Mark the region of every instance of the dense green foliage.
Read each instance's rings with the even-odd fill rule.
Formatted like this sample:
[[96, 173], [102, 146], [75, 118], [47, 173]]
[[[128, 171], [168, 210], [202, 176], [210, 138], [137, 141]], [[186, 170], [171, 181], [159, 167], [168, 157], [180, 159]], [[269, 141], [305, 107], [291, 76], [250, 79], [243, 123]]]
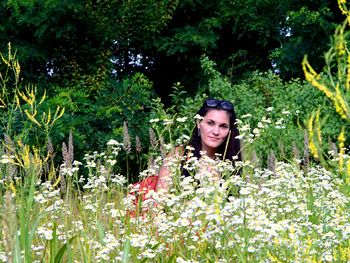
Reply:
[[67, 81], [75, 78], [74, 73], [80, 73], [76, 70], [81, 70], [86, 74], [95, 74], [98, 69], [106, 67], [110, 70], [111, 66], [109, 59], [114, 58], [118, 60], [118, 64], [126, 70], [130, 67], [129, 63], [132, 55], [142, 54], [140, 43], [144, 44], [160, 30], [171, 17], [176, 3], [171, 1], [130, 1], [126, 2], [116, 1], [63, 1], [59, 0], [49, 1], [29, 1], [13, 0], [11, 1], [1, 1], [0, 7], [1, 19], [0, 35], [1, 35], [0, 45], [3, 49], [7, 42], [11, 42], [18, 51], [26, 79], [36, 82], [40, 79], [51, 82], [62, 83], [62, 77]]
[[[255, 59], [258, 71], [249, 58], [239, 66], [244, 74], [233, 81], [235, 69], [224, 64], [226, 58], [218, 60], [212, 56], [220, 37], [222, 26], [231, 19], [231, 12], [236, 7], [236, 23], [248, 19], [242, 39], [257, 32], [266, 32], [273, 2], [283, 11], [288, 6], [288, 19], [294, 26], [301, 22], [306, 33], [313, 22], [320, 21], [332, 26], [320, 18], [330, 12], [323, 0], [317, 3], [303, 1], [300, 11], [293, 10], [300, 2], [249, 1], [219, 1], [223, 6], [198, 1], [158, 2], [162, 7], [150, 13], [153, 1], [104, 2], [98, 1], [86, 3], [84, 11], [79, 2], [65, 3], [80, 17], [80, 12], [101, 18], [118, 4], [123, 24], [114, 28], [125, 34], [118, 43], [129, 48], [136, 43], [155, 51], [150, 35], [163, 34], [162, 29], [167, 28], [171, 37], [163, 43], [179, 42], [168, 47], [168, 57], [177, 57], [188, 66], [194, 61], [199, 67], [190, 74], [195, 79], [200, 75], [200, 82], [191, 90], [184, 81], [173, 84], [170, 96], [170, 106], [166, 106], [155, 92], [157, 85], [146, 72], [142, 73], [135, 69], [144, 66], [142, 59], [128, 71], [124, 63], [134, 55], [125, 49], [128, 58], [118, 64], [123, 70], [112, 72], [107, 59], [112, 57], [104, 48], [91, 51], [106, 55], [101, 65], [73, 61], [67, 68], [64, 63], [48, 74], [40, 77], [25, 69], [23, 73], [14, 52], [8, 44], [8, 52], [0, 52], [0, 132], [5, 136], [0, 151], [0, 262], [133, 262], [243, 262], [350, 262], [350, 158], [346, 142], [350, 121], [350, 53], [347, 40], [350, 14], [343, 0], [338, 1], [347, 20], [337, 28], [325, 58], [326, 68], [318, 74], [309, 62], [318, 56], [303, 59], [302, 66], [306, 81], [296, 78], [287, 81], [278, 63], [281, 74], [262, 68], [263, 56]], [[214, 160], [204, 155], [199, 158], [168, 154], [176, 145], [186, 143], [194, 124], [196, 111], [207, 96], [231, 100], [235, 105], [243, 150], [244, 161]], [[7, 0], [7, 12], [12, 8], [26, 20], [34, 19], [35, 8], [41, 7], [65, 10], [57, 0], [32, 2]], [[132, 180], [149, 179], [156, 183], [160, 163], [169, 168], [168, 189], [146, 189], [140, 184], [130, 185]], [[172, 25], [178, 11], [186, 7], [197, 8], [199, 27]], [[273, 55], [277, 62], [283, 55], [283, 45]], [[266, 20], [255, 20], [259, 11], [266, 12]], [[185, 57], [198, 47], [200, 52], [190, 57]], [[151, 26], [142, 23], [144, 16], [148, 17]], [[248, 48], [239, 54], [253, 55]], [[63, 68], [70, 70], [57, 79]], [[58, 147], [62, 142], [62, 154], [57, 155]], [[164, 10], [174, 10], [174, 18]], [[191, 176], [183, 176], [183, 166]], [[285, 63], [288, 76], [298, 71], [288, 70]], [[257, 46], [268, 46], [255, 39]], [[141, 32], [128, 35], [129, 29]], [[39, 83], [27, 83], [26, 77]], [[42, 86], [46, 77], [47, 86]], [[311, 33], [309, 40], [315, 41]]]
[[223, 0], [207, 1], [203, 0], [193, 1], [180, 0], [114, 1], [101, 0], [95, 1], [63, 1], [59, 0], [43, 1], [3, 0], [0, 4], [1, 21], [0, 34], [0, 46], [2, 50], [10, 40], [18, 51], [24, 75], [29, 80], [36, 82], [40, 79], [44, 81], [61, 83], [63, 76], [67, 81], [73, 78], [77, 70], [81, 70], [86, 74], [93, 74], [102, 67], [115, 71], [118, 77], [128, 76], [136, 71], [147, 73], [155, 84], [158, 90], [163, 90], [163, 94], [168, 94], [170, 85], [177, 81], [185, 82], [187, 89], [194, 91], [201, 80], [199, 59], [202, 54], [206, 54], [217, 63], [220, 71], [235, 81], [253, 70], [266, 71], [275, 63], [283, 78], [297, 77], [303, 75], [299, 65], [304, 54], [310, 54], [317, 67], [321, 67], [323, 53], [327, 48], [328, 38], [337, 23], [341, 21], [342, 17], [335, 1], [302, 1], [282, 0], [255, 1]]
[[58, 137], [62, 140], [71, 129], [73, 133], [77, 145], [77, 149], [82, 150], [95, 149], [100, 147], [106, 143], [110, 138], [121, 138], [123, 131], [123, 122], [127, 121], [133, 139], [137, 135], [144, 140], [148, 134], [147, 123], [148, 125], [147, 108], [148, 104], [153, 95], [152, 86], [150, 82], [143, 75], [138, 73], [129, 78], [125, 78], [122, 82], [117, 82], [103, 75], [104, 81], [98, 80], [100, 85], [97, 89], [95, 84], [90, 82], [89, 77], [83, 78], [77, 82], [73, 83], [69, 86], [55, 88], [55, 95], [48, 100], [48, 104], [52, 104], [65, 105], [66, 109], [69, 114], [65, 115], [52, 135]]
[[[189, 116], [190, 118], [180, 134], [188, 134], [189, 127], [193, 127], [194, 120], [192, 119], [205, 97], [216, 97], [230, 100], [235, 104], [236, 114], [241, 121], [239, 126], [244, 128], [241, 132], [247, 140], [250, 136], [255, 142], [243, 151], [248, 159], [251, 158], [252, 150], [256, 151], [258, 157], [265, 166], [268, 154], [273, 151], [278, 159], [290, 159], [296, 153], [292, 152], [297, 149], [302, 154], [305, 148], [304, 141], [304, 134], [307, 129], [307, 119], [314, 109], [320, 106], [322, 114], [325, 118], [323, 122], [323, 135], [326, 140], [336, 141], [340, 127], [347, 123], [337, 116], [332, 104], [325, 98], [322, 92], [314, 89], [311, 85], [304, 81], [297, 79], [285, 82], [278, 76], [270, 72], [263, 73], [255, 72], [249, 77], [236, 84], [231, 84], [228, 78], [223, 76], [217, 71], [215, 63], [206, 57], [202, 57], [202, 62], [203, 74], [207, 76], [208, 81], [207, 85], [200, 90], [195, 97], [186, 97], [186, 94], [181, 94], [177, 96], [182, 98], [182, 102], [174, 112], [181, 116]], [[330, 150], [326, 148], [325, 151]]]
[[[294, 1], [290, 0], [246, 1], [233, 0], [197, 1], [176, 0], [96, 1], [63, 1], [59, 0], [43, 1], [8, 0], [0, 2], [0, 49], [6, 50], [7, 43], [11, 42], [21, 65], [20, 79], [25, 79], [17, 86], [21, 92], [28, 83], [34, 87], [39, 97], [46, 93], [47, 97], [37, 110], [39, 115], [57, 107], [65, 108], [65, 113], [50, 131], [50, 137], [57, 152], [56, 158], [60, 159], [62, 142], [67, 140], [69, 132], [73, 133], [76, 158], [81, 157], [83, 153], [99, 148], [112, 138], [123, 141], [123, 125], [127, 125], [132, 147], [130, 154], [119, 156], [133, 164], [142, 160], [141, 168], [147, 164], [146, 152], [153, 147], [150, 142], [149, 128], [154, 127], [158, 146], [168, 143], [190, 133], [194, 124], [192, 117], [206, 96], [225, 98], [234, 101], [239, 119], [249, 113], [253, 116], [242, 121], [250, 126], [250, 135], [264, 117], [269, 117], [273, 123], [283, 123], [283, 138], [274, 136], [274, 131], [264, 128], [256, 142], [255, 150], [263, 161], [272, 148], [282, 159], [290, 156], [293, 143], [302, 151], [304, 120], [316, 105], [325, 105], [324, 112], [332, 116], [332, 110], [321, 96], [301, 81], [289, 79], [303, 75], [300, 65], [303, 55], [307, 53], [315, 69], [321, 69], [323, 52], [327, 49], [328, 37], [338, 21], [343, 20], [335, 2], [324, 1]], [[42, 144], [48, 140], [45, 131], [34, 125], [19, 127], [23, 113], [18, 112], [18, 116], [12, 116], [14, 134], [22, 134], [18, 131], [31, 130], [25, 136], [33, 144]], [[339, 119], [333, 118], [326, 124], [325, 135], [334, 138]], [[172, 119], [172, 123], [157, 122], [150, 124], [148, 120], [157, 118], [164, 120]], [[136, 152], [136, 137], [141, 140], [142, 154]], [[176, 125], [178, 117], [188, 117], [184, 125]], [[1, 130], [5, 129], [7, 117], [2, 116], [4, 121]], [[16, 80], [10, 77], [7, 87]], [[270, 107], [274, 108], [272, 112], [265, 111]], [[140, 168], [133, 172], [135, 178]], [[4, 62], [0, 66], [4, 70]], [[291, 113], [286, 115], [282, 111]]]

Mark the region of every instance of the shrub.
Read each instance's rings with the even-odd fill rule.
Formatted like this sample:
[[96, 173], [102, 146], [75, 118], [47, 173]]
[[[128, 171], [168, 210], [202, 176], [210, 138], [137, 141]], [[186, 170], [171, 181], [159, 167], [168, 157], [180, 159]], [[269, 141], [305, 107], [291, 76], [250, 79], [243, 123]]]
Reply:
[[202, 64], [203, 70], [208, 78], [208, 85], [200, 90], [199, 94], [194, 98], [185, 100], [185, 104], [182, 108], [188, 108], [192, 109], [193, 105], [198, 105], [197, 100], [202, 100], [200, 94], [207, 94], [211, 97], [215, 97], [229, 100], [234, 103], [237, 116], [242, 121], [240, 126], [245, 128], [241, 132], [246, 135], [246, 139], [254, 140], [254, 143], [246, 148], [244, 152], [247, 159], [252, 157], [253, 152], [257, 153], [258, 157], [265, 165], [269, 152], [274, 151], [276, 156], [280, 159], [290, 159], [293, 155], [293, 146], [296, 146], [300, 152], [304, 152], [304, 132], [306, 128], [306, 120], [313, 110], [320, 106], [323, 114], [334, 116], [325, 123], [324, 137], [334, 139], [338, 136], [338, 128], [345, 123], [337, 116], [331, 104], [325, 99], [320, 91], [312, 89], [307, 82], [297, 79], [286, 82], [282, 81], [277, 74], [271, 72], [253, 72], [251, 76], [236, 84], [232, 84], [215, 69], [215, 64], [206, 57], [202, 57]]
[[[109, 139], [123, 140], [123, 126], [126, 121], [130, 136], [133, 150], [128, 158], [132, 163], [136, 164], [136, 136], [138, 137], [145, 150], [148, 150], [148, 122], [149, 118], [148, 107], [149, 102], [153, 96], [152, 84], [144, 75], [137, 73], [133, 76], [125, 79], [121, 82], [114, 80], [103, 73], [98, 73], [94, 82], [90, 79], [93, 77], [83, 76], [78, 80], [65, 87], [55, 87], [51, 97], [48, 101], [47, 106], [59, 104], [66, 106], [66, 113], [56, 128], [52, 133], [53, 140], [59, 145], [68, 135], [69, 131], [73, 132], [75, 151], [78, 159], [83, 157], [83, 153], [102, 148]], [[123, 164], [122, 160], [126, 160], [126, 155], [122, 153], [119, 157], [121, 161], [117, 163]], [[140, 171], [138, 169], [132, 169], [130, 172], [135, 175]], [[127, 170], [122, 165], [123, 172]], [[139, 167], [139, 165], [134, 165], [135, 168]]]

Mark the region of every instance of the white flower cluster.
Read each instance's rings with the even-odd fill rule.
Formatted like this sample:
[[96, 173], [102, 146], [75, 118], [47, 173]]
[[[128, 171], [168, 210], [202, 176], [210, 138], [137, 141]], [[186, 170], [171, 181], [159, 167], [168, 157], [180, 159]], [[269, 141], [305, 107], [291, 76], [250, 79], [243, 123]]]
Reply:
[[[282, 113], [282, 117], [279, 117], [277, 120], [271, 117], [263, 116], [257, 123], [256, 127], [252, 127], [251, 120], [253, 116], [249, 113], [241, 116], [241, 119], [237, 119], [236, 123], [239, 129], [240, 134], [237, 138], [246, 142], [247, 143], [252, 143], [261, 136], [262, 133], [268, 128], [273, 128], [279, 130], [287, 129], [286, 123], [288, 122], [288, 118], [290, 119], [293, 115], [297, 116], [301, 112], [297, 111], [293, 112], [283, 109], [279, 114], [280, 116]], [[274, 107], [269, 107], [264, 110], [269, 115], [274, 111]]]
[[[144, 201], [137, 199], [138, 192], [128, 194], [124, 176], [114, 174], [112, 167], [107, 161], [112, 159], [110, 153], [95, 153], [86, 156], [84, 164], [75, 163], [78, 168], [84, 166], [89, 172], [85, 180], [80, 181], [80, 188], [72, 187], [63, 193], [55, 182], [38, 183], [35, 190], [30, 225], [31, 229], [37, 227], [31, 239], [32, 261], [45, 261], [52, 251], [69, 243], [72, 258], [78, 262], [83, 254], [89, 262], [118, 262], [122, 261], [139, 262], [143, 261], [158, 262], [166, 258], [173, 258], [174, 262], [202, 262], [208, 259], [218, 262], [313, 262], [350, 262], [350, 221], [350, 199], [344, 190], [343, 182], [337, 176], [318, 166], [311, 167], [307, 170], [301, 170], [292, 163], [277, 162], [274, 173], [266, 169], [252, 167], [249, 162], [236, 162], [236, 165], [248, 171], [239, 175], [231, 162], [212, 160], [204, 156], [199, 160], [191, 155], [185, 158], [167, 158], [167, 165], [172, 174], [171, 191], [162, 194], [151, 191], [148, 195], [149, 199]], [[2, 250], [7, 245], [6, 236], [1, 231], [0, 250], [0, 261], [10, 260], [12, 255]], [[185, 161], [184, 167], [191, 176], [184, 177], [179, 167], [180, 161]], [[19, 208], [23, 200], [14, 195], [14, 202]]]

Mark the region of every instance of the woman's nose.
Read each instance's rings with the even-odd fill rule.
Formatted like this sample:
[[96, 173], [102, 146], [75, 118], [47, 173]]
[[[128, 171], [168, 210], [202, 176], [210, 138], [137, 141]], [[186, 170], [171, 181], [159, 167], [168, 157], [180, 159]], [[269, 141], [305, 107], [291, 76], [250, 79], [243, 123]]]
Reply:
[[218, 135], [219, 133], [219, 127], [216, 126], [212, 128], [214, 129], [212, 130], [213, 134]]

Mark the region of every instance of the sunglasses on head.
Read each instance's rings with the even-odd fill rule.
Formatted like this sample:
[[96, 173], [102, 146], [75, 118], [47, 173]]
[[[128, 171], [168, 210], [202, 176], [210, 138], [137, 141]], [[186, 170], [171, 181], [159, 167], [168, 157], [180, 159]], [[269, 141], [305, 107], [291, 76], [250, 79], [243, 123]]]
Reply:
[[224, 110], [231, 111], [233, 110], [233, 104], [230, 102], [225, 100], [211, 99], [207, 99], [204, 103], [205, 106], [211, 108], [219, 108]]

